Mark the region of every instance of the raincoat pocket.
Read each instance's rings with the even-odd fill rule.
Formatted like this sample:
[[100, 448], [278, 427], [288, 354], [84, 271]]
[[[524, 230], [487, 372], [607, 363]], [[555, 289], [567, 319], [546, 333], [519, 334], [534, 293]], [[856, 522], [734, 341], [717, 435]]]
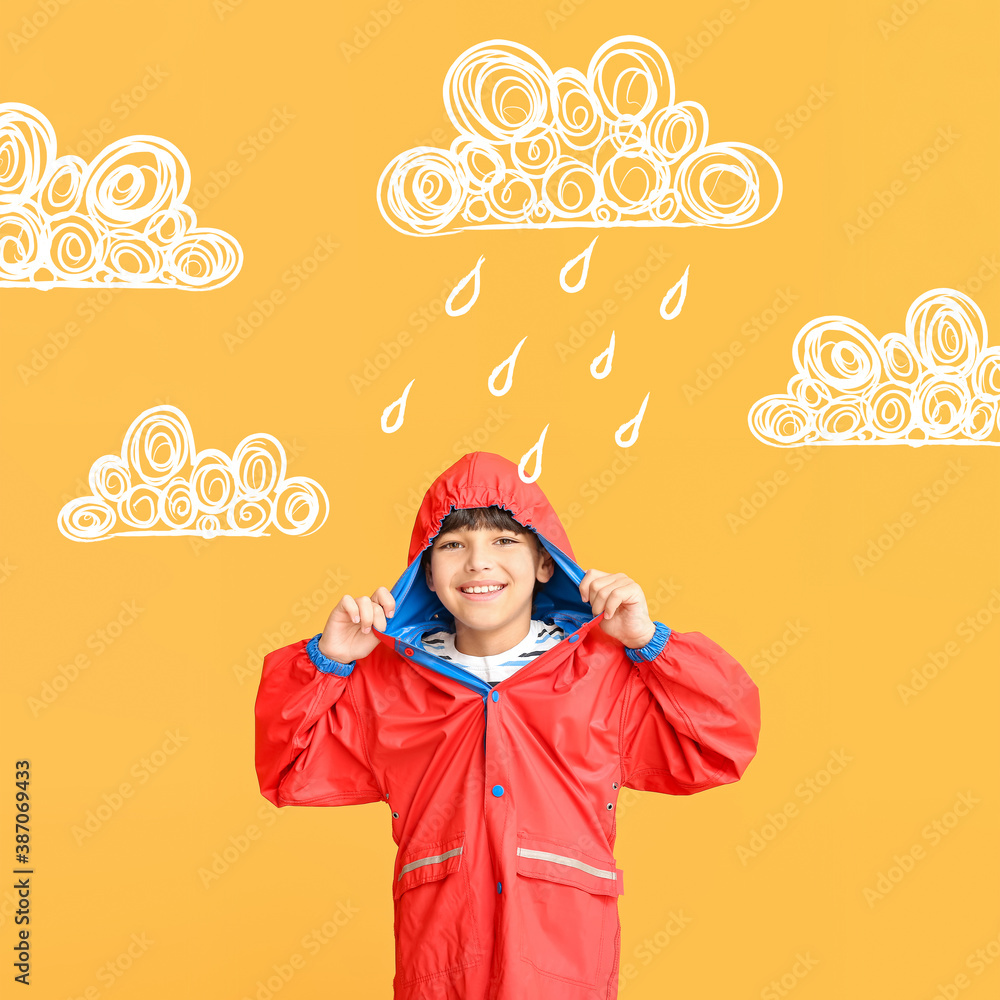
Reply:
[[568, 843], [521, 834], [518, 839], [516, 864], [521, 934], [520, 957], [545, 975], [593, 987], [602, 984], [614, 962], [618, 926], [617, 898], [623, 891], [621, 871], [610, 854], [593, 854]]
[[396, 986], [451, 972], [481, 961], [471, 897], [468, 863], [463, 864], [465, 837], [464, 831], [444, 841], [412, 843], [399, 854], [394, 874], [394, 890], [396, 957]]

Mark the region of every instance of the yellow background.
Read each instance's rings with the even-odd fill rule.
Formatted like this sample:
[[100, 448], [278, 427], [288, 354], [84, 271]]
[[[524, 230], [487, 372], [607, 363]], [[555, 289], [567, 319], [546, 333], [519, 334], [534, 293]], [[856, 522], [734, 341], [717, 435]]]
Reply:
[[[36, 997], [252, 997], [296, 953], [305, 961], [275, 996], [390, 996], [393, 961], [389, 817], [382, 806], [272, 811], [259, 794], [253, 767], [253, 712], [259, 652], [319, 632], [342, 590], [367, 593], [403, 572], [415, 490], [467, 449], [460, 443], [500, 407], [503, 425], [476, 446], [517, 460], [549, 422], [540, 484], [560, 514], [581, 505], [567, 529], [580, 565], [630, 573], [651, 596], [671, 580], [676, 594], [653, 611], [674, 629], [706, 633], [742, 662], [761, 688], [763, 723], [759, 752], [740, 783], [687, 798], [632, 793], [622, 801], [615, 856], [623, 870], [623, 997], [760, 997], [832, 998], [929, 997], [964, 972], [963, 997], [997, 996], [1000, 960], [976, 975], [966, 957], [998, 940], [998, 618], [966, 644], [955, 630], [1000, 587], [995, 448], [826, 447], [811, 453], [766, 447], [749, 434], [745, 414], [759, 396], [785, 390], [795, 332], [810, 318], [835, 312], [861, 321], [878, 336], [901, 328], [910, 301], [931, 287], [964, 287], [1000, 248], [998, 7], [983, 0], [910, 0], [898, 31], [879, 30], [892, 2], [582, 3], [556, 25], [546, 15], [557, 3], [485, 5], [409, 2], [350, 60], [342, 48], [370, 18], [371, 3], [70, 2], [18, 51], [5, 40], [0, 94], [40, 109], [54, 125], [62, 154], [109, 117], [105, 143], [133, 133], [166, 137], [184, 152], [200, 192], [235, 159], [241, 170], [198, 211], [199, 224], [232, 232], [246, 253], [241, 274], [218, 292], [123, 291], [28, 385], [16, 371], [92, 294], [84, 290], [1, 290], [3, 436], [4, 675], [2, 739], [4, 766], [28, 757], [33, 765], [33, 984]], [[557, 287], [558, 268], [592, 239], [593, 231], [475, 232], [422, 240], [393, 231], [377, 213], [375, 181], [393, 155], [419, 142], [448, 143], [440, 87], [451, 61], [472, 43], [500, 37], [530, 45], [552, 66], [585, 68], [597, 46], [616, 34], [637, 33], [678, 54], [727, 6], [736, 16], [689, 65], [675, 66], [676, 96], [707, 107], [711, 138], [771, 145], [786, 188], [776, 215], [752, 229], [618, 229], [601, 233], [585, 290], [571, 297]], [[55, 528], [60, 505], [80, 492], [93, 459], [117, 451], [132, 419], [160, 401], [183, 409], [199, 446], [231, 450], [250, 432], [271, 432], [296, 453], [288, 472], [317, 478], [332, 499], [328, 522], [309, 537], [68, 541]], [[326, 236], [340, 247], [246, 342], [231, 350], [223, 339]], [[681, 391], [787, 288], [797, 300], [693, 403]], [[485, 253], [481, 298], [464, 318], [439, 317], [419, 333], [410, 317], [422, 307], [440, 313], [442, 293]], [[896, 687], [949, 640], [962, 651], [905, 706]], [[627, 470], [613, 474], [614, 432], [650, 391], [650, 402]], [[906, 193], [853, 243], [843, 227], [898, 177]], [[360, 393], [349, 379], [403, 330], [413, 343]], [[607, 297], [617, 314], [563, 362], [556, 348]], [[874, 906], [862, 894], [916, 843], [926, 855]], [[526, 335], [512, 390], [499, 401], [485, 391], [486, 375]], [[863, 574], [854, 559], [908, 510], [916, 522]], [[80, 844], [73, 831], [125, 780], [135, 794]], [[780, 469], [788, 482], [735, 532], [726, 518]], [[968, 791], [980, 801], [936, 846], [921, 832]], [[28, 704], [81, 652], [91, 664], [37, 715]], [[913, 182], [902, 169], [942, 128], [959, 138]], [[645, 261], [654, 246], [671, 257], [628, 302], [614, 288]], [[684, 313], [668, 325], [656, 316], [661, 295], [691, 265]], [[737, 853], [790, 801], [798, 814], [752, 859]], [[156, 65], [168, 75], [122, 120], [111, 107]], [[810, 803], [797, 791], [836, 751], [852, 759]], [[142, 613], [100, 654], [91, 638], [133, 600]], [[240, 146], [267, 125], [277, 107], [295, 116], [251, 161]], [[261, 833], [214, 882], [198, 877], [254, 824]], [[968, 469], [926, 512], [913, 503], [955, 460]], [[378, 415], [415, 378], [403, 429], [383, 435]], [[313, 954], [302, 943], [343, 905], [358, 912]], [[1000, 279], [974, 293], [1000, 344]], [[143, 784], [136, 776], [172, 731], [187, 739]], [[817, 86], [833, 94], [797, 128], [778, 129]], [[586, 370], [616, 330], [614, 373], [599, 383]], [[807, 630], [770, 668], [761, 658], [791, 623]], [[5, 35], [41, 7], [18, 0], [3, 12]], [[666, 930], [673, 911], [690, 919], [677, 934]], [[606, 493], [581, 492], [605, 471]], [[6, 917], [1, 941], [9, 957], [13, 927]]]

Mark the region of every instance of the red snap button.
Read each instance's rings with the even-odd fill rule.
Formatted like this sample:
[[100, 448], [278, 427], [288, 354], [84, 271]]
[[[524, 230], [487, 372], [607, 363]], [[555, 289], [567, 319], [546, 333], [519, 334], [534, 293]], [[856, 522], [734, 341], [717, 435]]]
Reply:
[[412, 656], [414, 651], [411, 647], [406, 647], [404, 650], [405, 655], [410, 656]]

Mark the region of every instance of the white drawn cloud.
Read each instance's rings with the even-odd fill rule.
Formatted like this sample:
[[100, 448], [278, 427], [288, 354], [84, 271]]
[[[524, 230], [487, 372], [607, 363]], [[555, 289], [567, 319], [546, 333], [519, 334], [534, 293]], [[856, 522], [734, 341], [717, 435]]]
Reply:
[[404, 151], [387, 165], [378, 183], [378, 204], [385, 221], [401, 232], [425, 237], [472, 229], [700, 225], [735, 228], [755, 225], [772, 215], [781, 199], [782, 181], [776, 165], [764, 151], [740, 142], [708, 143], [708, 117], [704, 108], [694, 101], [675, 102], [673, 74], [666, 54], [652, 40], [625, 34], [607, 41], [596, 51], [585, 74], [570, 67], [553, 72], [535, 51], [514, 41], [492, 40], [469, 47], [450, 67], [443, 84], [444, 108], [459, 133], [448, 148], [421, 146]]
[[92, 495], [66, 502], [58, 516], [58, 530], [70, 540], [89, 542], [122, 535], [199, 535], [208, 538], [224, 535], [261, 536], [272, 526], [284, 534], [310, 534], [325, 522], [330, 506], [324, 489], [311, 478], [286, 476], [286, 454], [275, 437], [262, 433], [249, 435], [238, 444], [232, 457], [217, 449], [196, 450], [192, 430], [184, 413], [173, 405], [165, 404], [146, 409], [134, 420], [125, 435], [120, 455], [104, 455], [93, 463], [88, 476]]
[[229, 283], [242, 267], [243, 251], [234, 237], [218, 229], [198, 228], [195, 211], [184, 203], [190, 187], [190, 167], [180, 150], [166, 139], [140, 134], [116, 140], [100, 151], [90, 163], [75, 154], [56, 156], [56, 133], [47, 118], [28, 104], [0, 102], [0, 287], [36, 288], [110, 286], [210, 290]]
[[909, 306], [904, 333], [888, 333], [879, 340], [858, 322], [842, 316], [826, 316], [810, 321], [797, 332], [792, 351], [796, 372], [788, 381], [786, 393], [765, 396], [752, 406], [747, 417], [751, 432], [763, 443], [783, 447], [811, 444], [905, 444], [916, 447], [927, 444], [1000, 444], [1000, 346], [989, 347], [986, 321], [976, 302], [959, 291], [939, 287], [922, 294]]

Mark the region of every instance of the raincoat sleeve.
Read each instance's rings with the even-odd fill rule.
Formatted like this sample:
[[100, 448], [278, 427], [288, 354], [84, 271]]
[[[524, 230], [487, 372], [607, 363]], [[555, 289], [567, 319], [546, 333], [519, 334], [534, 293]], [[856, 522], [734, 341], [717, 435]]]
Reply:
[[699, 632], [680, 633], [658, 622], [653, 639], [643, 648], [625, 650], [633, 665], [626, 692], [621, 739], [623, 783], [630, 788], [674, 794], [687, 794], [738, 780], [756, 753], [760, 724], [759, 689], [740, 664], [716, 643]]
[[362, 717], [349, 680], [355, 664], [341, 664], [330, 660], [318, 651], [318, 636], [274, 650], [265, 656], [255, 706], [255, 764], [262, 795], [276, 805], [344, 805], [380, 801], [383, 796], [370, 763]]

